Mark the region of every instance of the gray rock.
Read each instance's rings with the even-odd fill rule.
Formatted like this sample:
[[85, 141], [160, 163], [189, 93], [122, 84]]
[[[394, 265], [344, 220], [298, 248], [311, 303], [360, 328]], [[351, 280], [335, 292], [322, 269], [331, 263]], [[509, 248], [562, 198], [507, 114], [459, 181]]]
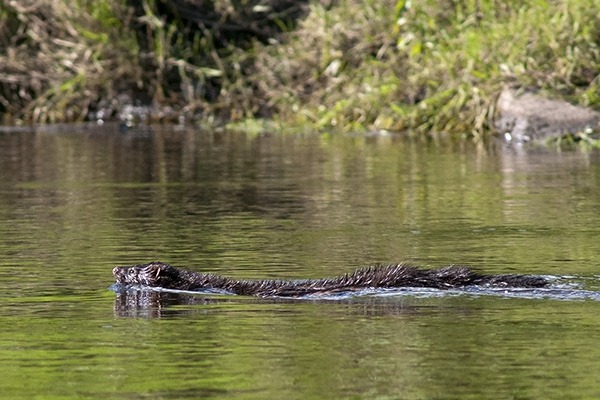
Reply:
[[552, 100], [537, 94], [525, 92], [521, 94], [512, 89], [505, 88], [500, 95], [497, 102], [497, 114], [494, 123], [497, 130], [504, 135], [506, 140], [522, 142], [532, 141], [543, 141], [548, 139], [557, 138], [570, 134], [576, 135], [579, 133], [592, 131], [598, 129], [600, 125], [600, 113], [591, 109], [574, 105], [562, 100]]

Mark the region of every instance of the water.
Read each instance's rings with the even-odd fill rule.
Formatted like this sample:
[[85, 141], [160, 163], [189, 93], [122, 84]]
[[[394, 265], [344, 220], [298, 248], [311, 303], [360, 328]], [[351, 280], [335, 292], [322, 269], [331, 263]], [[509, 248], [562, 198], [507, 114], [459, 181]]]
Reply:
[[[0, 365], [0, 397], [10, 399], [176, 399], [449, 398], [600, 398], [597, 335], [600, 327], [598, 318], [600, 205], [600, 152], [506, 149], [501, 146], [411, 141], [395, 136], [331, 135], [256, 135], [185, 128], [158, 128], [120, 132], [117, 126], [66, 126], [30, 131], [0, 133]], [[110, 290], [112, 266], [160, 260], [182, 267], [245, 278], [305, 278], [337, 275], [368, 264], [406, 261], [430, 268], [459, 262], [489, 273], [533, 273], [560, 277], [561, 286], [539, 296], [507, 293], [384, 293], [337, 299], [279, 300], [217, 295], [184, 296], [171, 293], [138, 293], [126, 301]]]

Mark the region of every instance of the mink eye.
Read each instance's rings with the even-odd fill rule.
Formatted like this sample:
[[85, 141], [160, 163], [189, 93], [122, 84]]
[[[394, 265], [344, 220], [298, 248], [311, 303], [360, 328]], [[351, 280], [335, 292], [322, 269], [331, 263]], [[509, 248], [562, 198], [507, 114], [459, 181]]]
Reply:
[[135, 270], [133, 269], [131, 269], [127, 271], [127, 275], [130, 281], [135, 282], [136, 280], [137, 274]]

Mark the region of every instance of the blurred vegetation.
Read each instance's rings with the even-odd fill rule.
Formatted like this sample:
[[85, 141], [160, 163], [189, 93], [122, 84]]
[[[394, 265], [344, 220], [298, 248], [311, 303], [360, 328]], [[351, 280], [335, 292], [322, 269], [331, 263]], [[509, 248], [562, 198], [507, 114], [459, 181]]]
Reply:
[[127, 87], [141, 81], [142, 71], [139, 66], [139, 54], [136, 41], [129, 28], [133, 15], [123, 2], [107, 0], [92, 1], [32, 0], [11, 1], [1, 0], [0, 7], [0, 108], [4, 123], [24, 122], [37, 123], [79, 120], [84, 118], [101, 102], [111, 98]]
[[225, 0], [218, 2], [203, 0], [76, 0], [0, 0], [0, 110], [4, 123], [42, 123], [116, 116], [125, 105], [147, 105], [158, 120], [183, 115], [213, 124], [267, 118], [288, 126], [348, 130], [376, 129], [450, 132], [477, 137], [490, 131], [496, 97], [504, 85], [539, 89], [582, 105], [600, 108], [600, 35], [599, 0], [418, 0], [354, 0], [308, 1], [276, 0]]

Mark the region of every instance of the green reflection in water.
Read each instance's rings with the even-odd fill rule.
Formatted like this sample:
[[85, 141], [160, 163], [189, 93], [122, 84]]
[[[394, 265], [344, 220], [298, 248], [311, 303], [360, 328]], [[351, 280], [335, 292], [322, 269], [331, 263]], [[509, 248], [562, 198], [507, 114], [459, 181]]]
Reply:
[[453, 143], [429, 144], [397, 138], [331, 135], [262, 136], [157, 128], [150, 132], [93, 131], [87, 132], [0, 134], [0, 278], [4, 286], [0, 299], [0, 395], [12, 399], [53, 398], [507, 398], [597, 397], [596, 302], [489, 298], [472, 296], [424, 298], [406, 296], [329, 301], [282, 302], [226, 296], [200, 297], [190, 304], [161, 303], [123, 316], [115, 305], [115, 294], [107, 290], [112, 266], [160, 259], [180, 266], [246, 278], [269, 277], [304, 278], [336, 275], [369, 263], [411, 260], [421, 265], [468, 264], [490, 272], [519, 272], [575, 275], [587, 287], [596, 290], [600, 217], [600, 168], [598, 153], [505, 150]]
[[597, 305], [590, 302], [556, 302], [459, 298], [414, 299], [382, 299], [366, 298], [343, 302], [279, 302], [227, 297], [202, 306], [178, 306], [161, 319], [111, 319], [105, 313], [111, 306], [103, 299], [78, 303], [79, 307], [60, 307], [38, 314], [2, 318], [1, 345], [2, 392], [11, 398], [31, 398], [38, 394], [45, 398], [74, 398], [80, 397], [136, 398], [142, 396], [152, 398], [263, 398], [372, 397], [385, 396], [406, 398], [489, 397], [545, 397], [567, 392], [578, 397], [595, 397], [598, 350], [587, 347], [599, 324], [592, 316]]

